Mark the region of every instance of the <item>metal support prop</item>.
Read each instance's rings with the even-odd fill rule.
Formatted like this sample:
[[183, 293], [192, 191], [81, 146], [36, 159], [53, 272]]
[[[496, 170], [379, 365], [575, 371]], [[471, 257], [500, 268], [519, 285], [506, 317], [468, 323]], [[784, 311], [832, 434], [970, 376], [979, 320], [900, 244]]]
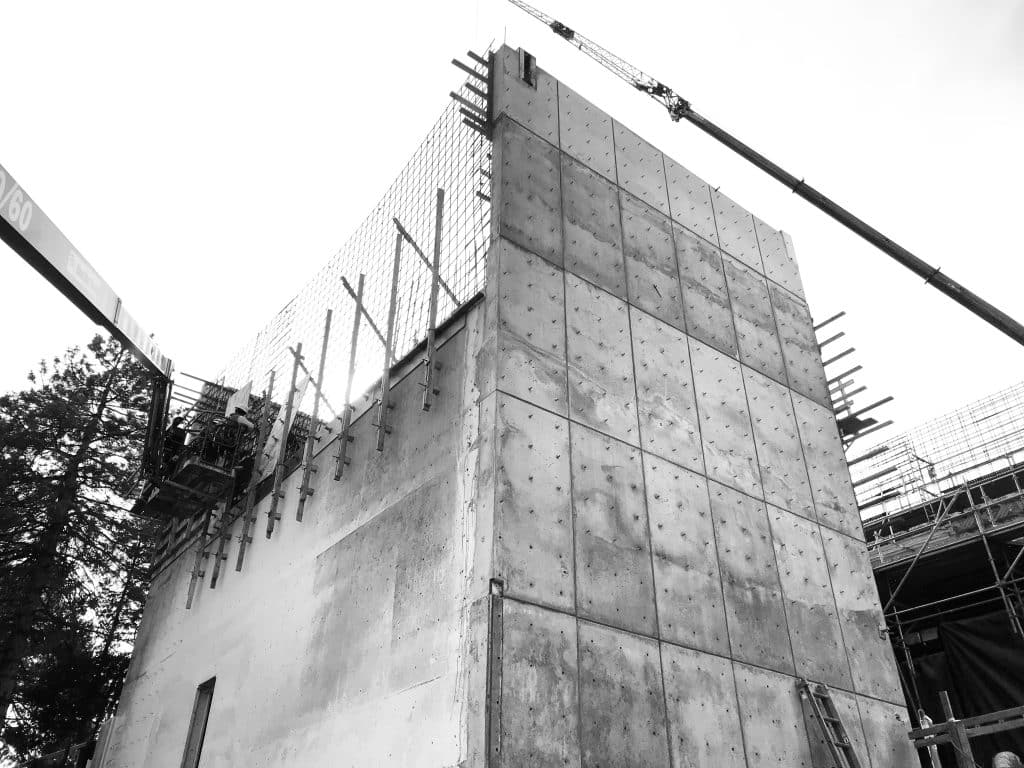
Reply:
[[212, 509], [208, 509], [203, 516], [202, 529], [192, 571], [191, 573], [186, 602], [186, 609], [190, 609], [192, 605], [197, 581], [205, 576], [205, 570], [202, 569], [209, 532], [210, 523], [212, 514]]
[[271, 495], [271, 503], [268, 512], [268, 520], [266, 532], [266, 538], [271, 538], [275, 527], [275, 523], [281, 516], [278, 510], [279, 501], [284, 494], [281, 488], [283, 482], [284, 470], [289, 432], [290, 432], [298, 372], [302, 355], [302, 343], [299, 341], [294, 352], [294, 360], [289, 393], [287, 398], [281, 439], [274, 471], [273, 489]]
[[442, 188], [438, 188], [434, 240], [434, 245], [428, 325], [424, 362], [424, 379], [421, 385], [423, 389], [422, 410], [429, 411], [431, 407], [433, 397], [438, 394], [434, 384], [434, 374], [437, 364], [435, 360], [438, 293], [440, 278], [440, 260], [445, 192]]
[[238, 515], [230, 515], [230, 506], [235, 490], [235, 483], [234, 478], [229, 485], [228, 494], [225, 499], [224, 508], [216, 524], [217, 547], [210, 582], [210, 588], [215, 589], [219, 578], [222, 562], [227, 560], [226, 547], [229, 540], [231, 527], [238, 518]]
[[353, 439], [350, 434], [354, 408], [351, 403], [351, 393], [355, 371], [360, 322], [364, 312], [363, 301], [365, 274], [359, 274], [358, 287], [354, 297], [356, 305], [349, 351], [349, 357], [340, 437], [337, 453], [335, 459], [335, 470], [334, 477], [336, 481], [341, 479], [345, 467], [350, 461], [347, 457], [348, 443]]
[[236, 572], [241, 571], [247, 547], [252, 542], [251, 529], [256, 520], [253, 514], [255, 503], [255, 492], [259, 481], [261, 465], [259, 452], [263, 451], [270, 432], [272, 421], [272, 399], [275, 377], [275, 371], [271, 369], [268, 387], [263, 394], [263, 409], [255, 449], [257, 453], [254, 458], [253, 470], [246, 492], [242, 514], [243, 522], [238, 553], [235, 566]]
[[377, 419], [376, 451], [383, 451], [385, 435], [391, 431], [388, 421], [388, 412], [390, 408], [390, 377], [394, 336], [394, 330], [398, 296], [398, 286], [403, 236], [400, 226], [396, 221], [399, 231], [396, 235], [396, 242], [387, 327], [387, 333], [384, 352], [384, 363], [380, 386]]
[[[427, 257], [422, 250], [396, 217], [392, 219], [401, 237], [408, 241], [422, 262], [429, 268], [433, 270], [432, 262]], [[438, 280], [440, 285], [446, 292], [457, 307], [460, 305], [456, 295], [442, 278], [438, 275]], [[443, 195], [443, 190], [438, 191]]]
[[314, 493], [309, 484], [311, 473], [317, 471], [313, 466], [313, 455], [319, 429], [319, 407], [322, 396], [321, 390], [324, 374], [333, 311], [329, 308], [326, 313], [321, 352], [318, 368], [318, 374], [314, 384], [316, 394], [304, 451], [302, 480], [300, 486], [296, 520], [302, 521], [306, 499]]

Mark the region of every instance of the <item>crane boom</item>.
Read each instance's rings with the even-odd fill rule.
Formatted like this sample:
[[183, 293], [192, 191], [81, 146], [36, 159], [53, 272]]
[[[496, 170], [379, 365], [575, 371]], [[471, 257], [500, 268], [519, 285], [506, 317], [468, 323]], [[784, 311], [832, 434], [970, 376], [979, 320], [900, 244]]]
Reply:
[[666, 85], [567, 26], [520, 0], [508, 0], [514, 5], [542, 22], [554, 32], [633, 87], [649, 95], [665, 107], [673, 121], [687, 120], [789, 188], [798, 195], [922, 278], [935, 288], [1020, 344], [1024, 346], [1024, 326], [947, 275], [910, 252], [805, 182], [793, 175], [693, 110], [690, 103]]

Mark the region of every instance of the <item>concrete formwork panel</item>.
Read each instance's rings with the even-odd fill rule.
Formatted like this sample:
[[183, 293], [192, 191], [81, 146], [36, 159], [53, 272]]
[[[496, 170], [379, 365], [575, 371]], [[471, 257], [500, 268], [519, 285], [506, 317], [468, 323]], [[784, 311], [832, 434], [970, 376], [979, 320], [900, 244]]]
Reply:
[[575, 420], [634, 444], [639, 443], [627, 303], [566, 272], [566, 302], [570, 415]]
[[811, 760], [810, 749], [795, 678], [767, 670], [736, 663], [734, 668], [741, 721], [747, 753], [747, 768], [816, 768]]
[[761, 496], [761, 484], [740, 364], [720, 352], [694, 340], [691, 344], [691, 359], [705, 462], [708, 477], [755, 496]]
[[919, 758], [917, 753], [907, 736], [912, 727], [905, 706], [896, 705], [863, 696], [857, 696], [867, 749], [872, 768], [901, 768], [905, 766], [916, 768]]
[[785, 367], [778, 338], [767, 285], [763, 277], [729, 257], [725, 257], [724, 263], [737, 337], [740, 359], [745, 365], [782, 383], [786, 383]]
[[567, 414], [568, 404], [565, 341], [564, 288], [563, 273], [538, 257], [502, 240], [500, 244], [500, 274], [498, 282], [498, 353], [496, 357], [496, 379], [498, 388], [556, 413]]
[[786, 606], [787, 620], [798, 676], [851, 690], [852, 683], [823, 546], [817, 524], [769, 506], [772, 534], [781, 585]]
[[656, 626], [653, 579], [641, 454], [638, 449], [587, 428], [571, 424], [572, 499], [574, 518], [578, 615], [623, 628], [653, 636]]
[[729, 648], [722, 588], [706, 478], [645, 453], [644, 458], [647, 505], [650, 524], [659, 635], [663, 640], [728, 656]]
[[564, 610], [571, 610], [575, 604], [573, 577], [573, 546], [568, 421], [508, 396], [498, 396], [497, 412], [495, 575], [504, 580], [506, 594]]
[[761, 477], [766, 501], [812, 520], [815, 516], [807, 473], [789, 391], [781, 384], [744, 367], [743, 374], [756, 445]]
[[662, 644], [662, 657], [667, 708], [671, 765], [680, 768], [746, 768], [732, 664], [729, 659], [667, 644]]
[[579, 627], [580, 707], [583, 768], [664, 768], [669, 762], [664, 697], [659, 659], [659, 650], [657, 641], [581, 621]]
[[857, 508], [853, 487], [833, 411], [793, 392], [792, 398], [810, 481], [812, 494], [819, 523], [843, 532], [860, 540], [864, 539], [862, 526]]
[[790, 238], [784, 233], [771, 227], [755, 216], [754, 224], [766, 277], [802, 298], [804, 293]]
[[[862, 768], [871, 768], [868, 756], [868, 749], [863, 730], [857, 696], [851, 693], [835, 688], [830, 688], [830, 693], [840, 719]], [[813, 715], [808, 701], [801, 701], [814, 766], [834, 766], [833, 761], [821, 727]], [[904, 768], [903, 763], [893, 763], [891, 768]], [[890, 768], [890, 764], [885, 763], [877, 768]], [[914, 764], [910, 763], [905, 768], [918, 768]]]
[[621, 194], [623, 246], [625, 256], [629, 299], [630, 303], [680, 329], [685, 327], [679, 278], [670, 219], [627, 194]]
[[620, 214], [617, 188], [613, 184], [564, 154], [562, 160], [563, 225], [565, 234], [565, 265], [567, 270], [622, 298], [626, 298], [626, 283], [620, 225]]
[[904, 706], [904, 700], [892, 649], [886, 635], [879, 634], [885, 625], [866, 548], [864, 543], [827, 529], [822, 529], [822, 536], [844, 640], [850, 661], [854, 690], [859, 693]]
[[496, 118], [502, 114], [507, 115], [550, 143], [557, 145], [559, 137], [558, 118], [557, 81], [541, 69], [536, 70], [536, 85], [531, 85], [520, 77], [520, 66], [519, 51], [503, 46], [495, 55], [495, 68], [494, 114]]
[[571, 616], [506, 599], [502, 611], [500, 740], [496, 764], [502, 768], [521, 768], [525, 766], [553, 768], [579, 764], [579, 731], [577, 641], [576, 620]]
[[737, 342], [722, 255], [719, 250], [681, 227], [673, 227], [684, 304], [687, 332], [692, 336], [734, 357], [738, 357]]
[[618, 122], [613, 120], [613, 133], [615, 141], [615, 148], [618, 184], [623, 189], [666, 216], [670, 213], [662, 152]]
[[788, 292], [770, 283], [769, 290], [778, 328], [789, 386], [794, 390], [821, 404], [829, 406], [828, 389], [811, 317], [806, 305]]
[[561, 150], [613, 182], [616, 178], [614, 142], [611, 118], [604, 112], [563, 84], [559, 84], [559, 121]]
[[713, 189], [711, 193], [718, 235], [719, 244], [722, 250], [760, 273], [764, 272], [753, 221], [752, 215], [725, 195]]
[[711, 500], [729, 631], [730, 644], [733, 658], [793, 674], [794, 668], [778, 571], [776, 565], [771, 532], [766, 508], [763, 502], [716, 483], [710, 483]]
[[709, 185], [687, 169], [665, 155], [664, 159], [672, 219], [691, 232], [717, 246], [718, 240]]
[[563, 264], [561, 222], [560, 167], [559, 150], [509, 120], [502, 120], [496, 130], [496, 141], [500, 148], [496, 158], [501, 163], [495, 175], [500, 181], [500, 195], [501, 203], [499, 233], [521, 247], [559, 266]]
[[643, 312], [631, 308], [630, 312], [639, 422], [642, 447], [675, 463], [699, 472], [704, 471], [699, 424], [693, 387], [689, 348], [686, 334]]

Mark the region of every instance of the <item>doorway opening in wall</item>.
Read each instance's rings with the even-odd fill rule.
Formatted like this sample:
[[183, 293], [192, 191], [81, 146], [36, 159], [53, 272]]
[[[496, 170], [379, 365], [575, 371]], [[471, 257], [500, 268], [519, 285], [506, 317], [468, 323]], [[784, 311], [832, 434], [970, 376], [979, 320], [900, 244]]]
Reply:
[[209, 715], [211, 707], [216, 678], [211, 678], [198, 686], [186, 742], [181, 768], [198, 768]]

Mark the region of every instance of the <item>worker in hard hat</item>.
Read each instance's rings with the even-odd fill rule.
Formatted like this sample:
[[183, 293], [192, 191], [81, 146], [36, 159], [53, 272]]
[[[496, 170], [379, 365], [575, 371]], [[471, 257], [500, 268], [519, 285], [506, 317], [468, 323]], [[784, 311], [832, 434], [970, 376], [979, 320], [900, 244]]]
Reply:
[[994, 756], [992, 763], [992, 768], [1024, 768], [1024, 764], [1021, 760], [1015, 753], [1007, 751], [1003, 751]]

